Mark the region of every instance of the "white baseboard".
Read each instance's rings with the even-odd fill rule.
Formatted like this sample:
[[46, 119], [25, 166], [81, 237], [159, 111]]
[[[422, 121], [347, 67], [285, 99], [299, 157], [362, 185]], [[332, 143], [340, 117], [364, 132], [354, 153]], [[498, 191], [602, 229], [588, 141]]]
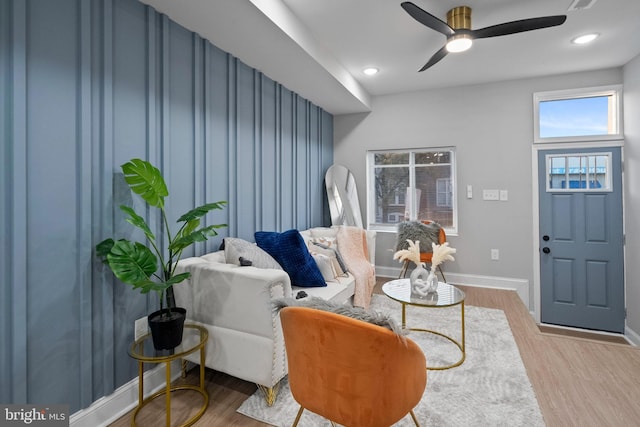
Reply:
[[632, 344], [637, 347], [640, 347], [640, 334], [639, 334], [627, 326], [625, 326], [625, 336], [627, 340], [628, 341]]
[[[103, 397], [93, 402], [91, 406], [75, 413], [70, 416], [70, 427], [102, 427], [110, 424], [128, 412], [135, 408], [138, 403], [138, 377], [135, 378], [118, 388], [111, 395]], [[153, 369], [144, 372], [145, 398], [165, 387], [165, 365], [161, 364]], [[176, 379], [180, 376], [180, 362], [174, 361], [171, 366], [172, 376], [172, 381]]]
[[[529, 308], [529, 281], [525, 279], [477, 275], [445, 272], [448, 283], [468, 286], [472, 286], [497, 289], [515, 290], [520, 297], [528, 310]], [[386, 267], [376, 266], [376, 275], [382, 277], [397, 278], [400, 273], [400, 268]]]

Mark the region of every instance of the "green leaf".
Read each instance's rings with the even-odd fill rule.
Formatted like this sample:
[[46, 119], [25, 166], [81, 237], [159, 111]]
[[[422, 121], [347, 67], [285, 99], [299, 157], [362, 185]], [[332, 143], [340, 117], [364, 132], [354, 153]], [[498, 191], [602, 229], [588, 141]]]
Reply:
[[195, 242], [201, 242], [206, 241], [209, 237], [216, 236], [218, 233], [214, 230], [217, 228], [221, 228], [226, 226], [224, 223], [219, 225], [213, 225], [202, 228], [194, 231], [190, 233], [177, 238], [170, 244], [169, 249], [175, 252], [179, 252], [189, 246]]
[[197, 218], [200, 218], [210, 211], [214, 209], [222, 209], [228, 203], [225, 201], [219, 201], [217, 202], [209, 203], [198, 207], [191, 210], [185, 214], [180, 217], [177, 222], [190, 221]]
[[180, 229], [179, 233], [174, 236], [174, 241], [178, 240], [185, 236], [190, 234], [197, 229], [200, 224], [200, 219], [196, 219], [189, 221]]
[[139, 215], [131, 208], [122, 204], [119, 208], [129, 216], [126, 221], [142, 230], [146, 236], [150, 241], [155, 241], [155, 236], [147, 224], [143, 217]]
[[166, 184], [160, 171], [149, 162], [138, 159], [133, 159], [121, 166], [125, 179], [132, 191], [139, 195], [151, 206], [164, 209], [164, 197], [168, 196], [168, 192]]
[[169, 286], [180, 283], [185, 280], [189, 278], [192, 274], [189, 272], [184, 272], [186, 273], [177, 274], [175, 275], [166, 282]]
[[140, 282], [133, 284], [134, 289], [139, 289], [141, 293], [145, 294], [153, 291], [157, 292], [164, 291], [170, 287], [183, 281], [190, 277], [189, 271], [184, 273], [178, 274], [166, 281], [155, 282], [150, 280], [144, 280]]
[[109, 253], [110, 253], [113, 246], [115, 242], [112, 238], [109, 238], [104, 240], [96, 245], [96, 255], [101, 258], [102, 258], [104, 262], [106, 262], [106, 258]]
[[151, 279], [139, 282], [133, 284], [133, 288], [139, 290], [142, 294], [146, 294], [150, 292], [150, 291], [163, 290], [161, 289], [157, 289], [158, 285], [158, 283], [150, 280]]
[[119, 240], [113, 246], [110, 253], [107, 256], [108, 263], [115, 276], [123, 282], [134, 285], [150, 280], [151, 275], [155, 273], [157, 269], [157, 257], [152, 253], [150, 249], [138, 242], [133, 243], [127, 240]]

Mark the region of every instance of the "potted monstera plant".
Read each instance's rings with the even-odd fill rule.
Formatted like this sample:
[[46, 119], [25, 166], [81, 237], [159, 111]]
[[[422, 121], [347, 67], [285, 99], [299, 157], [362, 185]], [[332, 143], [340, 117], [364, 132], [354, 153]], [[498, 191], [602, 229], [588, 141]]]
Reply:
[[224, 224], [200, 226], [200, 219], [213, 209], [221, 209], [226, 205], [226, 201], [209, 203], [191, 210], [178, 218], [179, 228], [173, 235], [171, 231], [165, 209], [165, 199], [168, 195], [166, 183], [160, 171], [149, 162], [138, 159], [133, 159], [121, 166], [125, 180], [132, 191], [140, 196], [149, 207], [158, 209], [160, 213], [161, 228], [165, 235], [157, 238], [143, 217], [129, 206], [121, 205], [120, 209], [127, 215], [126, 221], [141, 230], [146, 238], [146, 244], [125, 239], [116, 240], [109, 238], [99, 243], [96, 247], [97, 256], [101, 258], [120, 281], [131, 286], [144, 294], [154, 291], [159, 297], [159, 309], [147, 316], [154, 346], [157, 350], [171, 350], [181, 343], [186, 310], [176, 306], [172, 286], [186, 280], [191, 274], [187, 272], [176, 274], [176, 267], [184, 250], [195, 242], [202, 242], [217, 234], [216, 229], [227, 226]]

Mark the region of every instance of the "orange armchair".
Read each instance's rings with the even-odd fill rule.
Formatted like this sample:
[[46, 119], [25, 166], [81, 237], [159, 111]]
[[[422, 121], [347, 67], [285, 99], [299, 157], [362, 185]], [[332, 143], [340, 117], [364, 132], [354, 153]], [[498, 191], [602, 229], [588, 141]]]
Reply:
[[417, 427], [419, 422], [412, 410], [420, 401], [426, 386], [426, 361], [423, 351], [412, 341], [405, 337], [400, 337], [388, 329], [338, 314], [305, 307], [285, 307], [280, 312], [281, 321], [288, 361], [289, 383], [293, 397], [301, 405], [293, 425], [297, 425], [305, 408], [345, 427], [388, 427], [403, 418], [409, 413]]

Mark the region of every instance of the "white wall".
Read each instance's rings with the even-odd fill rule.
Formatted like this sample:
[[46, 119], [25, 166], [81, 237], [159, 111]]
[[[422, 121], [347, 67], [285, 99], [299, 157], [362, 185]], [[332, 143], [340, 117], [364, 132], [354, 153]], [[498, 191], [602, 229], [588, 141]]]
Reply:
[[624, 85], [624, 104], [625, 146], [624, 150], [625, 172], [625, 188], [626, 198], [625, 202], [626, 236], [625, 272], [626, 282], [627, 332], [634, 331], [636, 341], [640, 340], [640, 303], [640, 284], [638, 280], [640, 276], [640, 228], [640, 110], [640, 55], [627, 64], [623, 69]]
[[[531, 161], [533, 134], [533, 92], [556, 90], [622, 83], [622, 70], [617, 68], [598, 71], [498, 83], [374, 97], [372, 113], [336, 116], [334, 120], [334, 161], [351, 169], [356, 178], [363, 216], [366, 211], [366, 151], [376, 149], [457, 146], [459, 235], [449, 237], [452, 246], [458, 249], [456, 261], [444, 266], [448, 272], [475, 275], [523, 279], [533, 284], [532, 178]], [[398, 267], [398, 263], [392, 259], [396, 233], [378, 233], [376, 260], [378, 266]], [[509, 191], [509, 202], [488, 202], [481, 199], [482, 189], [503, 189]], [[490, 248], [500, 249], [500, 261], [490, 261]], [[466, 199], [466, 187], [473, 184], [474, 199]], [[530, 284], [529, 301], [533, 300], [533, 292]], [[423, 78], [430, 78], [426, 71]]]

